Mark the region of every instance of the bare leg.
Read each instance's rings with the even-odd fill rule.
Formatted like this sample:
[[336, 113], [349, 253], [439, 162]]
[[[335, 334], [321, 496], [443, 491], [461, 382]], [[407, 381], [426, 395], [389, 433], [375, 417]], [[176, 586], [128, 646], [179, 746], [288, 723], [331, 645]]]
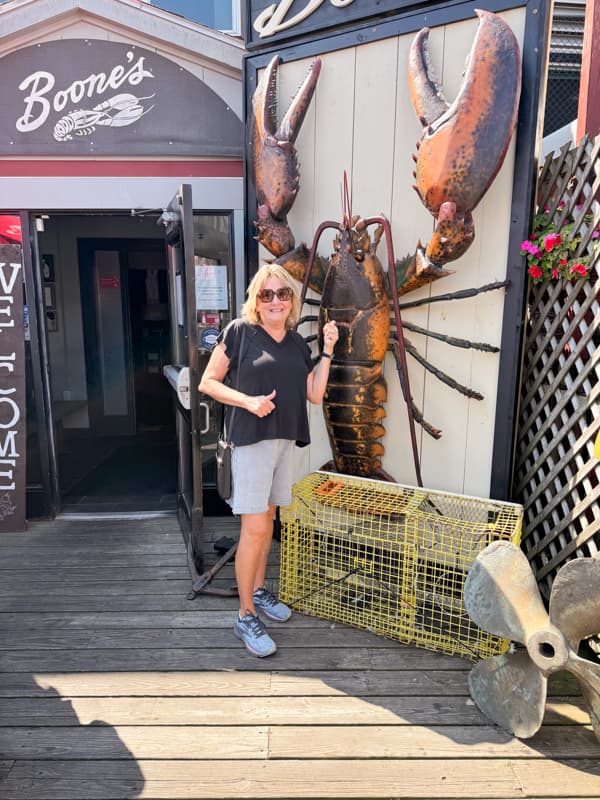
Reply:
[[273, 526], [274, 506], [269, 506], [268, 511], [260, 514], [241, 514], [240, 538], [236, 553], [235, 568], [236, 578], [240, 600], [240, 616], [245, 616], [248, 612], [255, 614], [253, 595], [254, 589], [264, 585], [267, 562], [272, 540]]
[[256, 571], [254, 581], [253, 591], [257, 589], [265, 586], [266, 573], [269, 555], [272, 543], [275, 511], [275, 506], [270, 505], [268, 512], [268, 528], [267, 535], [264, 541]]

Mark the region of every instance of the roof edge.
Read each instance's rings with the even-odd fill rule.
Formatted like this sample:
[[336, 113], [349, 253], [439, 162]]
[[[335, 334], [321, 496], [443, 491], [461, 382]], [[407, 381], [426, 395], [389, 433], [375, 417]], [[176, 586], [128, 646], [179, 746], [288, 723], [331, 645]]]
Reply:
[[247, 52], [242, 41], [230, 35], [212, 29], [138, 0], [10, 0], [0, 5], [0, 24], [2, 31], [0, 38], [0, 50], [2, 42], [25, 36], [30, 30], [33, 38], [42, 34], [39, 26], [74, 16], [93, 18], [95, 22], [100, 21], [103, 27], [113, 27], [134, 32], [143, 37], [152, 39], [165, 45], [186, 50], [209, 61], [241, 72], [243, 57]]

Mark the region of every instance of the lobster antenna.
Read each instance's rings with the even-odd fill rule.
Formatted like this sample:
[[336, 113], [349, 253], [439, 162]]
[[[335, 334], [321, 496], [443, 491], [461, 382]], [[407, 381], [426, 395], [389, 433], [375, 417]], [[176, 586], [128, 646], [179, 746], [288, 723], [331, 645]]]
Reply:
[[352, 221], [352, 199], [348, 184], [348, 179], [346, 170], [344, 170], [343, 177], [342, 202], [343, 220], [344, 226], [351, 227]]

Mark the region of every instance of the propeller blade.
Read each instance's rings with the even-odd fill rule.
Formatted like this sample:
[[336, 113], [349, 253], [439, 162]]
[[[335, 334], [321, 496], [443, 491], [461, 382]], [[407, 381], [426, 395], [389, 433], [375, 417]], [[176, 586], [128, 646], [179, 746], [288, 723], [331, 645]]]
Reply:
[[600, 560], [592, 558], [575, 558], [563, 566], [556, 575], [551, 591], [549, 609], [551, 623], [559, 628], [568, 641], [572, 649], [577, 652], [581, 640], [591, 635], [600, 633]]
[[488, 632], [501, 637], [525, 643], [533, 632], [548, 625], [549, 619], [527, 558], [518, 547], [507, 541], [498, 541], [492, 543], [479, 553], [469, 571], [464, 588], [464, 605], [469, 615], [478, 626]]
[[469, 685], [471, 696], [481, 711], [503, 729], [520, 738], [528, 738], [534, 735], [541, 726], [544, 714], [547, 686], [547, 680], [533, 663], [526, 652], [520, 651], [515, 653], [496, 656], [479, 662], [469, 674]]
[[571, 653], [565, 668], [576, 676], [581, 684], [582, 688], [583, 697], [589, 713], [596, 738], [600, 741], [600, 664], [581, 658], [574, 653]]

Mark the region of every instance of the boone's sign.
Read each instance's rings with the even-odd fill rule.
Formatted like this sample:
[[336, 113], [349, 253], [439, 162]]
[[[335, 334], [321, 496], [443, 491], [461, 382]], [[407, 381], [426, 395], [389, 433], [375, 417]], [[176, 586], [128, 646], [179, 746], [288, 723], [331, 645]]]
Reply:
[[0, 103], [3, 109], [0, 119], [0, 155], [163, 155], [241, 156], [243, 147], [242, 122], [227, 104], [205, 83], [175, 63], [153, 52], [132, 45], [97, 40], [69, 39], [48, 42], [18, 50], [0, 59]]

